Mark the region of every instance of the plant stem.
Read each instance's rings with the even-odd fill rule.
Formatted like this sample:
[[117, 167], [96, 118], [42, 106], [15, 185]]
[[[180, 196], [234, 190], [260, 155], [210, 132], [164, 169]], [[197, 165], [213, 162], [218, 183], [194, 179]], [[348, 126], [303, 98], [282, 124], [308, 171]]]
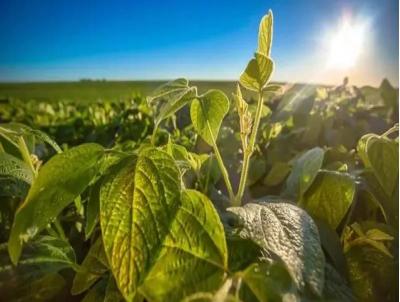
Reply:
[[216, 144], [215, 140], [213, 136], [210, 137], [212, 137], [213, 149], [216, 156], [217, 161], [223, 177], [231, 202], [233, 202], [235, 198], [233, 191], [232, 186], [229, 179], [229, 176], [218, 148]]
[[238, 191], [233, 203], [233, 206], [240, 206], [241, 202], [244, 192], [247, 180], [250, 159], [253, 153], [258, 130], [261, 118], [262, 109], [263, 101], [263, 92], [259, 91], [257, 108], [254, 123], [247, 148], [243, 152], [243, 163]]
[[37, 172], [32, 162], [32, 160], [30, 154], [30, 153], [24, 139], [22, 136], [19, 136], [18, 139], [18, 144], [19, 150], [24, 160], [28, 165], [30, 168], [32, 172], [35, 177], [37, 176]]

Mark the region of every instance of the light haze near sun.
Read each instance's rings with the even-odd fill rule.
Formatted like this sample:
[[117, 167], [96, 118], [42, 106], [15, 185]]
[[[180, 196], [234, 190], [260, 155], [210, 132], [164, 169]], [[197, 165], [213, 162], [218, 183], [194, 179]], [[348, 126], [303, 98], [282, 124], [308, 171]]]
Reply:
[[365, 45], [365, 41], [367, 29], [367, 22], [358, 21], [358, 22], [349, 17], [343, 17], [335, 29], [327, 35], [326, 40], [328, 53], [327, 54], [327, 60], [326, 65], [328, 69], [338, 69], [344, 71], [356, 67]]

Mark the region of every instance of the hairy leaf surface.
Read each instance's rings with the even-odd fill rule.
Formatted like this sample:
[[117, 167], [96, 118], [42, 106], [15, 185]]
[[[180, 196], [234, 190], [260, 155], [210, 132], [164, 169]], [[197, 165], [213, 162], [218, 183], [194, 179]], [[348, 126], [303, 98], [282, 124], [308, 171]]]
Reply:
[[0, 153], [0, 176], [15, 178], [23, 181], [29, 184], [31, 184], [33, 180], [33, 174], [29, 166], [23, 161], [9, 154], [5, 153]]
[[239, 222], [243, 227], [239, 233], [241, 237], [254, 240], [264, 251], [266, 258], [273, 258], [274, 253], [285, 263], [290, 274], [301, 291], [307, 286], [316, 294], [321, 295], [324, 282], [324, 268], [325, 260], [323, 252], [320, 245], [318, 230], [311, 218], [305, 211], [298, 207], [289, 203], [281, 202], [262, 202], [258, 203], [249, 203], [242, 207], [235, 207], [227, 209], [235, 214], [239, 217]]

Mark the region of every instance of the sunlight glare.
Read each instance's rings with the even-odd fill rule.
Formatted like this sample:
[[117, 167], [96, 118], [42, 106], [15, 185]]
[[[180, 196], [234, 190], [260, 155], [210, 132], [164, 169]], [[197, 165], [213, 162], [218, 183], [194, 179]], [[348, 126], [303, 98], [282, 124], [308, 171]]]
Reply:
[[340, 69], [342, 70], [349, 69], [354, 66], [362, 53], [366, 31], [366, 25], [360, 22], [353, 22], [349, 19], [343, 19], [341, 23], [334, 33], [329, 34], [326, 42], [328, 50], [327, 57], [327, 67], [331, 69]]

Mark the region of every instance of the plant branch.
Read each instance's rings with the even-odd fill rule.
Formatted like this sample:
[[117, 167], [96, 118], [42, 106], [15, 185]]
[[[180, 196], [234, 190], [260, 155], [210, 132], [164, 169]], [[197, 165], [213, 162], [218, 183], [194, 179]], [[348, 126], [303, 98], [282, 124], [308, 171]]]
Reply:
[[220, 169], [229, 195], [231, 202], [233, 202], [235, 198], [235, 196], [233, 192], [232, 186], [229, 179], [229, 175], [225, 166], [223, 162], [223, 160], [220, 153], [213, 135], [211, 135], [212, 142], [212, 146]]
[[250, 159], [254, 151], [254, 147], [261, 118], [262, 109], [263, 101], [263, 92], [259, 91], [258, 101], [254, 123], [250, 137], [247, 147], [243, 151], [243, 163], [238, 191], [233, 203], [234, 206], [240, 206], [241, 202], [244, 192], [247, 180]]

